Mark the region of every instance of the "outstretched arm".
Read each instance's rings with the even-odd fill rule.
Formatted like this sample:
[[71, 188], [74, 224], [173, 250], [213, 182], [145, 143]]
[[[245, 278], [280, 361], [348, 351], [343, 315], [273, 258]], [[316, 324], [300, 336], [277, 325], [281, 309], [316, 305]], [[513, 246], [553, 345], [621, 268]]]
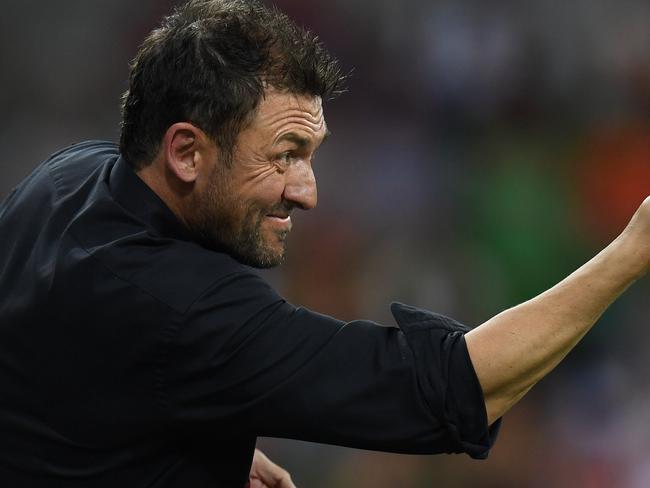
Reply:
[[643, 203], [623, 233], [599, 254], [553, 288], [526, 302], [505, 311], [465, 335], [470, 357], [483, 390], [488, 418], [490, 424], [500, 417], [527, 393], [529, 389], [554, 368], [588, 331], [612, 302], [632, 283], [647, 272], [650, 266], [650, 196]]

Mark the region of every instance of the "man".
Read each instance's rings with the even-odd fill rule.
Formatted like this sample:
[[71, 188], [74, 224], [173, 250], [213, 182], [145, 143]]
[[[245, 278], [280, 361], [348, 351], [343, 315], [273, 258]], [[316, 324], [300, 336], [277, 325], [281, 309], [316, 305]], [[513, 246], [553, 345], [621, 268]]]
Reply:
[[194, 0], [181, 7], [147, 38], [136, 57], [124, 101], [120, 148], [108, 142], [85, 142], [57, 152], [21, 183], [0, 207], [0, 417], [0, 480], [3, 486], [121, 486], [191, 487], [293, 486], [287, 474], [254, 449], [256, 436], [274, 436], [405, 453], [464, 452], [483, 459], [494, 441], [500, 417], [567, 354], [615, 298], [650, 267], [650, 199], [645, 201], [621, 236], [591, 261], [546, 293], [497, 316], [471, 331], [454, 320], [401, 304], [391, 305], [399, 328], [384, 327], [362, 320], [346, 323], [287, 303], [247, 266], [268, 267], [282, 263], [293, 211], [316, 206], [316, 185], [311, 165], [313, 154], [328, 134], [321, 101], [339, 93], [343, 79], [336, 63], [312, 35], [299, 29], [280, 13], [243, 0]]

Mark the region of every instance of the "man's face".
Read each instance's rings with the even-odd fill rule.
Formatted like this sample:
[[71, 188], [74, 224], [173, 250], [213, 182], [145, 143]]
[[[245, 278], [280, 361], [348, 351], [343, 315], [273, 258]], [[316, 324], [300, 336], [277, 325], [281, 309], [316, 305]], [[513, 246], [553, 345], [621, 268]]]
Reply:
[[222, 161], [217, 160], [203, 191], [200, 191], [197, 203], [195, 227], [210, 246], [223, 248], [245, 264], [262, 268], [276, 266], [282, 262], [285, 254], [285, 241], [292, 225], [290, 214], [295, 207], [307, 210], [315, 207], [317, 200], [317, 189], [312, 167], [313, 154], [327, 134], [320, 98], [267, 90], [265, 97], [261, 102], [250, 125], [239, 134], [233, 153], [231, 168], [225, 167]]

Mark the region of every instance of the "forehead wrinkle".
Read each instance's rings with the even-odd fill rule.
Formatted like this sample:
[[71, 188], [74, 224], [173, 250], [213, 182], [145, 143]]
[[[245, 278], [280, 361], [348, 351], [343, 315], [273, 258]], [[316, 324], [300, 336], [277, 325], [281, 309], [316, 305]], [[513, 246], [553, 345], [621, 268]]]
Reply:
[[287, 120], [287, 122], [303, 120], [317, 126], [321, 125], [323, 119], [322, 110], [315, 115], [298, 109], [290, 109], [282, 112], [270, 115], [267, 117], [262, 117], [261, 122], [272, 126], [282, 121]]
[[314, 118], [315, 119], [322, 117], [323, 109], [322, 105], [318, 104], [314, 110], [309, 107], [306, 107], [302, 105], [299, 105], [299, 110], [308, 114]]
[[304, 131], [308, 138], [320, 142], [320, 132], [327, 132], [326, 126], [323, 114], [323, 105], [319, 97], [311, 98], [295, 95], [288, 97], [283, 95], [277, 96], [271, 95], [257, 108], [257, 116], [254, 120], [252, 130], [260, 130], [267, 134], [273, 145], [277, 143], [279, 138], [286, 133], [294, 132], [299, 133]]
[[267, 121], [272, 123], [278, 118], [288, 117], [297, 114], [302, 117], [316, 121], [322, 118], [323, 112], [322, 102], [319, 98], [307, 99], [294, 95], [288, 101], [276, 98], [264, 104], [258, 108], [258, 112], [262, 119], [272, 119]]
[[287, 119], [280, 119], [269, 125], [273, 130], [279, 130], [285, 127], [294, 125], [311, 130], [311, 131], [316, 132], [322, 129], [323, 125], [323, 118], [316, 122], [310, 121], [300, 117], [294, 117]]
[[[287, 124], [281, 124], [273, 130], [274, 140], [273, 144], [277, 144], [291, 134], [295, 134], [297, 139], [304, 139], [311, 142], [312, 139], [317, 139], [320, 132], [324, 132], [323, 139], [326, 135], [327, 130], [323, 119], [317, 124], [308, 123], [301, 119], [297, 120], [287, 121]], [[304, 131], [308, 134], [305, 137], [299, 134]]]

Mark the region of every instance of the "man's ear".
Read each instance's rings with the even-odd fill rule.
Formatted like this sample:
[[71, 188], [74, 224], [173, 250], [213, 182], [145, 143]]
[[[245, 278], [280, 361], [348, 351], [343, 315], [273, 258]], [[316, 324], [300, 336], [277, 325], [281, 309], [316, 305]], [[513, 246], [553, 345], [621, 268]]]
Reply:
[[195, 182], [201, 172], [205, 171], [204, 167], [209, 160], [210, 144], [210, 140], [202, 130], [192, 124], [185, 122], [180, 122], [172, 125], [168, 128], [163, 138], [163, 147], [166, 167], [170, 171], [181, 181], [185, 183], [191, 183]]

